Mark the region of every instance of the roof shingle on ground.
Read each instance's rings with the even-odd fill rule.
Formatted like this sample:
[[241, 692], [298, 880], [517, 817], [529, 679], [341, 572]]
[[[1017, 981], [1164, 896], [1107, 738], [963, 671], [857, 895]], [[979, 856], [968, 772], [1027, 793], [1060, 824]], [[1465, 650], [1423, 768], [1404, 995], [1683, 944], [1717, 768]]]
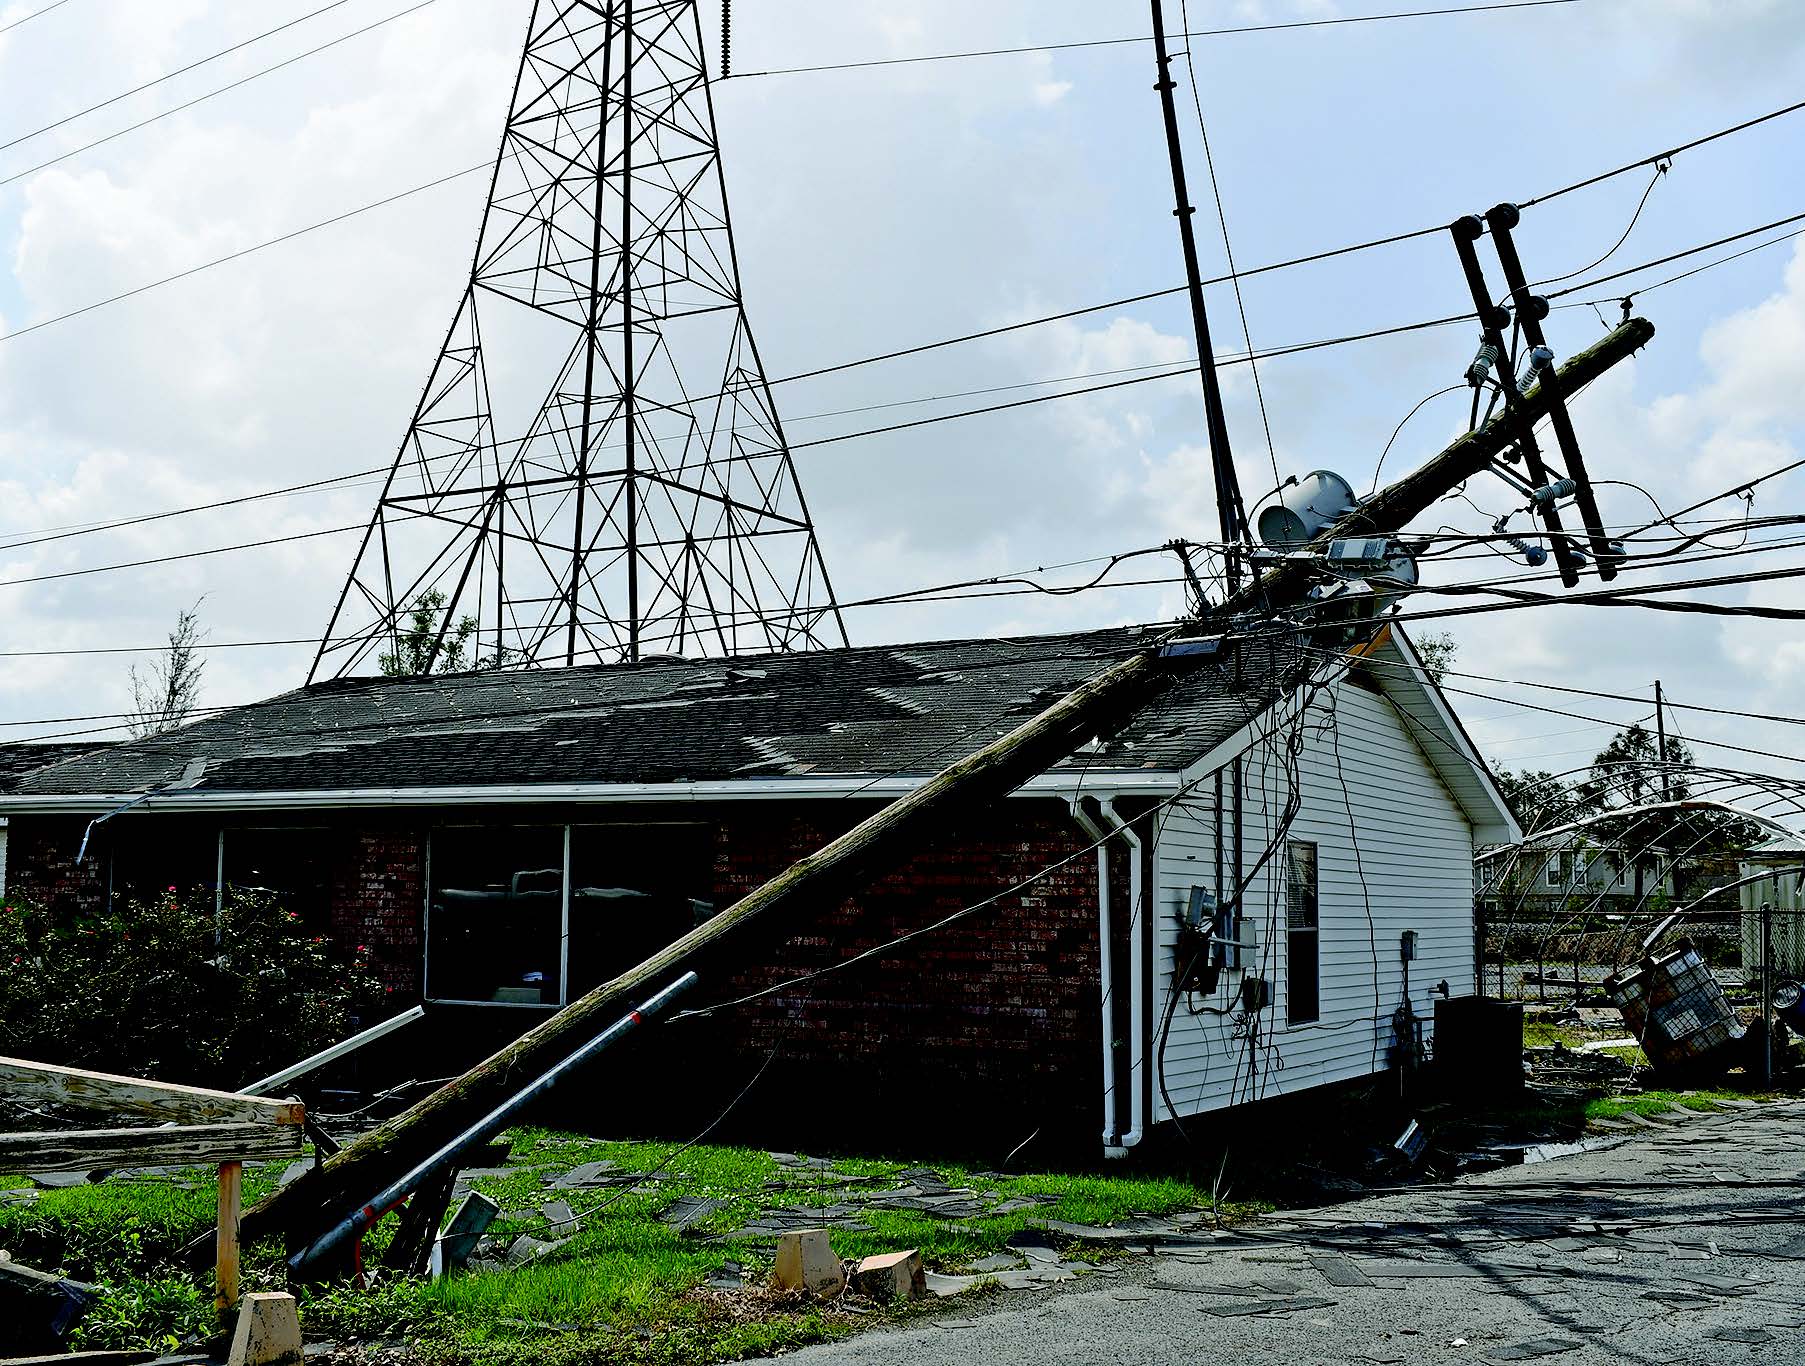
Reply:
[[[215, 715], [159, 737], [111, 746], [22, 775], [12, 790], [23, 795], [126, 794], [168, 784], [173, 790], [222, 793], [603, 783], [642, 783], [931, 773], [1009, 731], [1090, 677], [1158, 639], [1154, 627], [1122, 627], [1074, 634], [865, 647], [802, 653], [326, 682]], [[1177, 682], [1099, 747], [1067, 758], [1064, 768], [1179, 770], [1256, 716], [1276, 693], [1274, 651], [1261, 648], [1259, 667], [1247, 656], [1184, 666]]]

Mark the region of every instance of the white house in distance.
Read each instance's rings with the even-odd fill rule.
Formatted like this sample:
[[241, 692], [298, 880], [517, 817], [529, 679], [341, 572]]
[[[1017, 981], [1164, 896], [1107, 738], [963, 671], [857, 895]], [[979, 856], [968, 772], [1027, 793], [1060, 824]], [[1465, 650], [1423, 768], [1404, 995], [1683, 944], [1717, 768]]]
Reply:
[[1745, 970], [1753, 974], [1761, 960], [1761, 906], [1769, 906], [1769, 942], [1772, 970], [1794, 976], [1805, 974], [1805, 872], [1805, 835], [1779, 835], [1744, 852], [1739, 873], [1744, 878], [1755, 878], [1740, 888], [1742, 960]]
[[[1023, 1135], [1040, 1125], [1122, 1153], [1166, 1120], [1370, 1075], [1430, 1044], [1436, 999], [1474, 993], [1473, 849], [1519, 836], [1478, 754], [1401, 631], [1390, 626], [1347, 656], [1271, 641], [1172, 658], [1173, 684], [1125, 723], [956, 825], [845, 903], [773, 932], [705, 975], [696, 1002], [739, 1002], [699, 1022], [647, 1031], [657, 1073], [655, 1122], [678, 1128], [685, 1098], [711, 1114], [769, 1059], [737, 1121], [834, 1096], [833, 1123], [896, 1135], [910, 1125]], [[962, 755], [1005, 733], [1111, 663], [1161, 641], [1151, 627], [1074, 634], [868, 647], [781, 655], [325, 682], [201, 720], [174, 732], [35, 765], [15, 755], [0, 791], [15, 894], [40, 903], [92, 905], [177, 886], [225, 897], [258, 887], [343, 947], [366, 946], [397, 1007], [424, 1001], [434, 1041], [517, 1032], [682, 932]], [[75, 854], [99, 815], [84, 863]]]

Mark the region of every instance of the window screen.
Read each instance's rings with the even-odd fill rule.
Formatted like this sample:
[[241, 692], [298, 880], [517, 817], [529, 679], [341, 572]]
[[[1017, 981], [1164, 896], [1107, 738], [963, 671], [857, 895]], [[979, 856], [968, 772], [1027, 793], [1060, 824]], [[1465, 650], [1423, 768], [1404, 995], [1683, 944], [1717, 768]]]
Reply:
[[427, 996], [439, 1000], [494, 1002], [512, 1004], [558, 1004], [562, 999], [562, 955], [564, 828], [557, 826], [445, 828], [432, 832], [429, 855], [428, 941], [426, 971]]
[[1319, 915], [1317, 853], [1316, 843], [1294, 841], [1287, 844], [1286, 894], [1287, 932], [1287, 1021], [1291, 1024], [1310, 1023], [1320, 1018]]

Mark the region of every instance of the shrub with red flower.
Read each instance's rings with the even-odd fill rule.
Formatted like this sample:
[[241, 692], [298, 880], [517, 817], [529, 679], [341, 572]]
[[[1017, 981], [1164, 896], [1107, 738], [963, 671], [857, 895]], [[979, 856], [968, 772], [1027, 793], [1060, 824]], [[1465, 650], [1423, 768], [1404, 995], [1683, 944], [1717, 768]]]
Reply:
[[0, 961], [11, 957], [13, 966], [0, 977], [0, 1052], [73, 1066], [233, 1089], [352, 1034], [385, 997], [364, 953], [344, 956], [264, 892], [228, 892], [216, 918], [212, 888], [170, 889], [145, 901], [105, 912], [15, 904], [0, 919]]

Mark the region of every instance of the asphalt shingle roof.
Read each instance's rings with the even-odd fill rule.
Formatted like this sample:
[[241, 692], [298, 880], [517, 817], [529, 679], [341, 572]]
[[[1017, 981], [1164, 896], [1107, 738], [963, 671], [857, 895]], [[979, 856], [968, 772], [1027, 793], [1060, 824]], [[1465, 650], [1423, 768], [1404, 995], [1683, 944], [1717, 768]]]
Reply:
[[23, 780], [36, 771], [50, 765], [90, 753], [106, 746], [88, 741], [87, 743], [22, 743], [0, 744], [0, 794], [16, 791]]
[[[252, 792], [485, 785], [702, 781], [756, 778], [929, 773], [990, 741], [1155, 637], [1152, 628], [1125, 627], [1074, 634], [909, 644], [763, 656], [326, 682], [213, 716], [155, 738], [110, 746], [22, 775], [11, 789], [21, 794], [127, 794], [160, 785], [201, 792]], [[1246, 656], [1197, 665], [1094, 752], [1074, 754], [1064, 767], [1178, 769], [1196, 759], [1263, 709], [1275, 692], [1276, 660], [1263, 656], [1259, 666]]]

